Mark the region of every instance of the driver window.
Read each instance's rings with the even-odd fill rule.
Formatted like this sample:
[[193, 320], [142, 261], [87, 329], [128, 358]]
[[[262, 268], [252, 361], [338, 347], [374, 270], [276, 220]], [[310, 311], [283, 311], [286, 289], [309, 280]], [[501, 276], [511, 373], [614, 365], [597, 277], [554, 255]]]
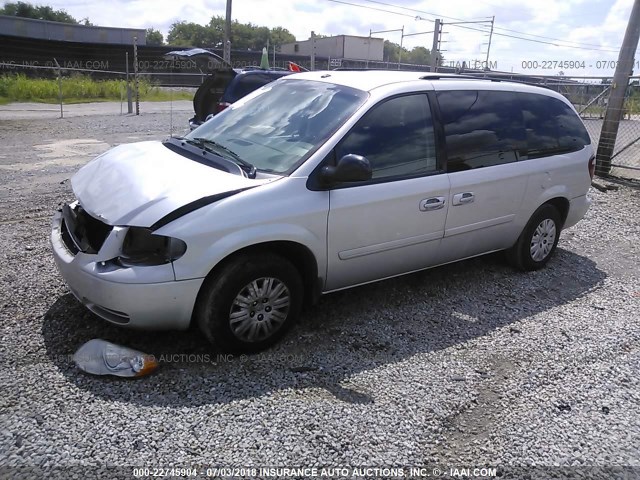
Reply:
[[336, 158], [338, 159], [347, 154], [355, 154], [365, 156], [370, 162], [374, 179], [387, 177], [408, 176], [432, 172], [437, 170], [433, 124], [426, 94], [415, 94], [393, 98], [375, 106], [367, 113], [345, 137], [336, 149]]

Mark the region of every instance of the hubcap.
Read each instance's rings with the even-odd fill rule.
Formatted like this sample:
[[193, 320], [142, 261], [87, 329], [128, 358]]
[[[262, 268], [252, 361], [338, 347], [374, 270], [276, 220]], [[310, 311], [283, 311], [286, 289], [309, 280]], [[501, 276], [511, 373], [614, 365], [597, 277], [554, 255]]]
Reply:
[[556, 226], [554, 221], [550, 219], [544, 219], [537, 227], [531, 239], [530, 249], [530, 253], [533, 260], [539, 262], [545, 259], [550, 253], [556, 240]]
[[254, 280], [242, 288], [233, 301], [229, 317], [229, 322], [231, 330], [238, 339], [248, 342], [259, 342], [273, 335], [282, 325], [287, 318], [290, 302], [290, 292], [284, 283], [275, 278], [267, 277]]

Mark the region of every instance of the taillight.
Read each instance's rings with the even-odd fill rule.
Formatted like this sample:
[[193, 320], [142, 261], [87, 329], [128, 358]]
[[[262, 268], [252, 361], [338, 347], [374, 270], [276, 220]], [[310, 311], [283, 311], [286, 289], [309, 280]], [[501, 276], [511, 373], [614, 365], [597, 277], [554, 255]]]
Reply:
[[595, 173], [595, 156], [593, 156], [589, 159], [588, 168], [589, 174], [592, 181]]
[[221, 112], [229, 106], [231, 105], [230, 103], [226, 102], [219, 102], [216, 106], [216, 113], [220, 113]]

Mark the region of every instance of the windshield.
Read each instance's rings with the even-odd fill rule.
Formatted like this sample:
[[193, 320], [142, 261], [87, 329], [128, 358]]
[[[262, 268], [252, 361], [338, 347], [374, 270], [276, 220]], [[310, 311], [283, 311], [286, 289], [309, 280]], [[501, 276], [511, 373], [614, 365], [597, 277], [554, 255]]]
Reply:
[[258, 171], [280, 174], [286, 173], [294, 169], [329, 138], [362, 104], [368, 96], [366, 92], [351, 88], [323, 82], [304, 80], [287, 80], [283, 79], [269, 84], [237, 102], [190, 133], [186, 138], [201, 141], [209, 141], [218, 146], [222, 156], [254, 166]]

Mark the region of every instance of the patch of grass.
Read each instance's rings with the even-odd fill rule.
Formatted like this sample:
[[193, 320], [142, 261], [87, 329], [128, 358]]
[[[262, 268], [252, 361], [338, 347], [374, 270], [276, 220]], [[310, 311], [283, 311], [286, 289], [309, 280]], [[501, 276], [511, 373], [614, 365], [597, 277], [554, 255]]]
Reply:
[[[100, 101], [118, 101], [122, 98], [126, 100], [126, 80], [96, 80], [84, 75], [74, 75], [61, 78], [63, 103], [82, 103]], [[59, 85], [57, 79], [36, 79], [28, 78], [22, 74], [8, 74], [0, 76], [0, 103], [19, 102], [59, 103]], [[146, 101], [191, 100], [194, 96], [188, 92], [171, 92], [163, 90], [142, 78], [139, 82], [140, 99]]]

